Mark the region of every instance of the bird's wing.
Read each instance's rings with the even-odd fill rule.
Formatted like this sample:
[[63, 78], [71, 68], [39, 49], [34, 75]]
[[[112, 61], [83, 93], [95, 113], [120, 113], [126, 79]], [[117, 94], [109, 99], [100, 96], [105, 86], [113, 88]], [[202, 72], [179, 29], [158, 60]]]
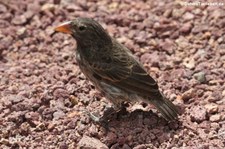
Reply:
[[159, 94], [158, 87], [158, 86], [154, 79], [150, 76], [134, 58], [130, 56], [125, 52], [125, 53], [117, 55], [115, 55], [109, 59], [112, 59], [107, 62], [109, 63], [103, 62], [105, 61], [99, 62], [92, 62], [92, 67], [94, 74], [95, 72], [94, 76], [97, 76], [101, 78], [101, 81], [105, 81], [103, 82], [111, 85], [111, 84], [117, 87], [125, 90], [132, 93], [136, 93], [144, 96], [148, 96], [150, 97], [155, 94]]

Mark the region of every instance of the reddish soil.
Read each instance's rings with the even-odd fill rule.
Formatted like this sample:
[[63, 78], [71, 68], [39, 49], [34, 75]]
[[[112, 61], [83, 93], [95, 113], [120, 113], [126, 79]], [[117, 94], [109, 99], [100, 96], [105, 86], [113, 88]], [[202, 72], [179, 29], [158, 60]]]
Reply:
[[[182, 149], [220, 149], [225, 148], [225, 42], [225, 3], [221, 6], [185, 6], [171, 0], [133, 0], [103, 0], [99, 1], [73, 0], [0, 0], [0, 148], [51, 148], [70, 149], [74, 148], [129, 149], [165, 148]], [[149, 72], [158, 82], [163, 93], [181, 109], [182, 114], [177, 122], [167, 123], [152, 106], [141, 103], [128, 106], [127, 111], [118, 115], [110, 121], [107, 128], [92, 122], [89, 117], [85, 114], [85, 110], [101, 114], [105, 106], [110, 104], [81, 73], [76, 63], [74, 56], [76, 45], [75, 41], [69, 36], [54, 32], [53, 27], [63, 22], [80, 16], [93, 18], [101, 23], [108, 32], [120, 42], [127, 46], [140, 60]]]

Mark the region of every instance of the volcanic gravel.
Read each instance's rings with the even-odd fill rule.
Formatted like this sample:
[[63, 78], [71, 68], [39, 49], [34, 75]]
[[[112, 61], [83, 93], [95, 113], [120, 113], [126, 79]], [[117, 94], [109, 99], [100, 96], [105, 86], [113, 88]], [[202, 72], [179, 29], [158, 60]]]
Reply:
[[[220, 149], [225, 148], [225, 43], [225, 4], [221, 6], [187, 6], [181, 5], [181, 1], [165, 0], [92, 0], [88, 1], [82, 0], [0, 0], [0, 148], [49, 148], [71, 149], [75, 148], [120, 149], [172, 148], [193, 149]], [[169, 123], [164, 120], [151, 105], [147, 105], [143, 103], [129, 104], [126, 111], [121, 112], [113, 117], [107, 126], [99, 125], [90, 120], [85, 110], [101, 115], [104, 107], [111, 104], [102, 96], [80, 71], [74, 58], [76, 46], [76, 42], [70, 36], [54, 32], [54, 27], [65, 21], [73, 19], [80, 16], [93, 18], [101, 23], [108, 32], [120, 42], [128, 47], [137, 58], [141, 61], [148, 72], [157, 80], [162, 91], [180, 110], [181, 114], [178, 121]]]

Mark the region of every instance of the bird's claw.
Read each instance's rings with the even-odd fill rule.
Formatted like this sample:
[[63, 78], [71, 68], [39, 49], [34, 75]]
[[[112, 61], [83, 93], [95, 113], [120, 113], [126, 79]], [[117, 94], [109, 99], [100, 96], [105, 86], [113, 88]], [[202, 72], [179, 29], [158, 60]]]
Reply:
[[89, 116], [91, 120], [97, 123], [102, 123], [103, 121], [102, 117], [99, 117], [90, 112], [89, 112], [88, 116]]
[[88, 115], [93, 122], [105, 125], [107, 124], [109, 120], [111, 115], [117, 112], [118, 111], [115, 111], [113, 107], [108, 106], [106, 107], [105, 108], [103, 114], [103, 116], [99, 117], [101, 116], [96, 116], [96, 115], [92, 113], [87, 110], [84, 110], [83, 112]]
[[[126, 111], [126, 107], [117, 108], [112, 106], [105, 106], [103, 113], [103, 115], [101, 116], [96, 116], [96, 114], [94, 114], [87, 110], [84, 110], [83, 112], [88, 115], [91, 120], [96, 123], [106, 127], [107, 129], [108, 123], [113, 117], [113, 115], [114, 117], [116, 113], [124, 113]], [[117, 114], [116, 116], [118, 116]]]

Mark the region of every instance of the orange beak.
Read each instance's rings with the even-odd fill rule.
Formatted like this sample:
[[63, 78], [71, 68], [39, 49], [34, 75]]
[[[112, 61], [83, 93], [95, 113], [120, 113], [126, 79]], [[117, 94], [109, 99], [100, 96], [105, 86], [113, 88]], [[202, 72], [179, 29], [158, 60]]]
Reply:
[[70, 21], [63, 23], [55, 28], [54, 30], [58, 32], [60, 32], [68, 34], [72, 34], [71, 25], [71, 21]]

